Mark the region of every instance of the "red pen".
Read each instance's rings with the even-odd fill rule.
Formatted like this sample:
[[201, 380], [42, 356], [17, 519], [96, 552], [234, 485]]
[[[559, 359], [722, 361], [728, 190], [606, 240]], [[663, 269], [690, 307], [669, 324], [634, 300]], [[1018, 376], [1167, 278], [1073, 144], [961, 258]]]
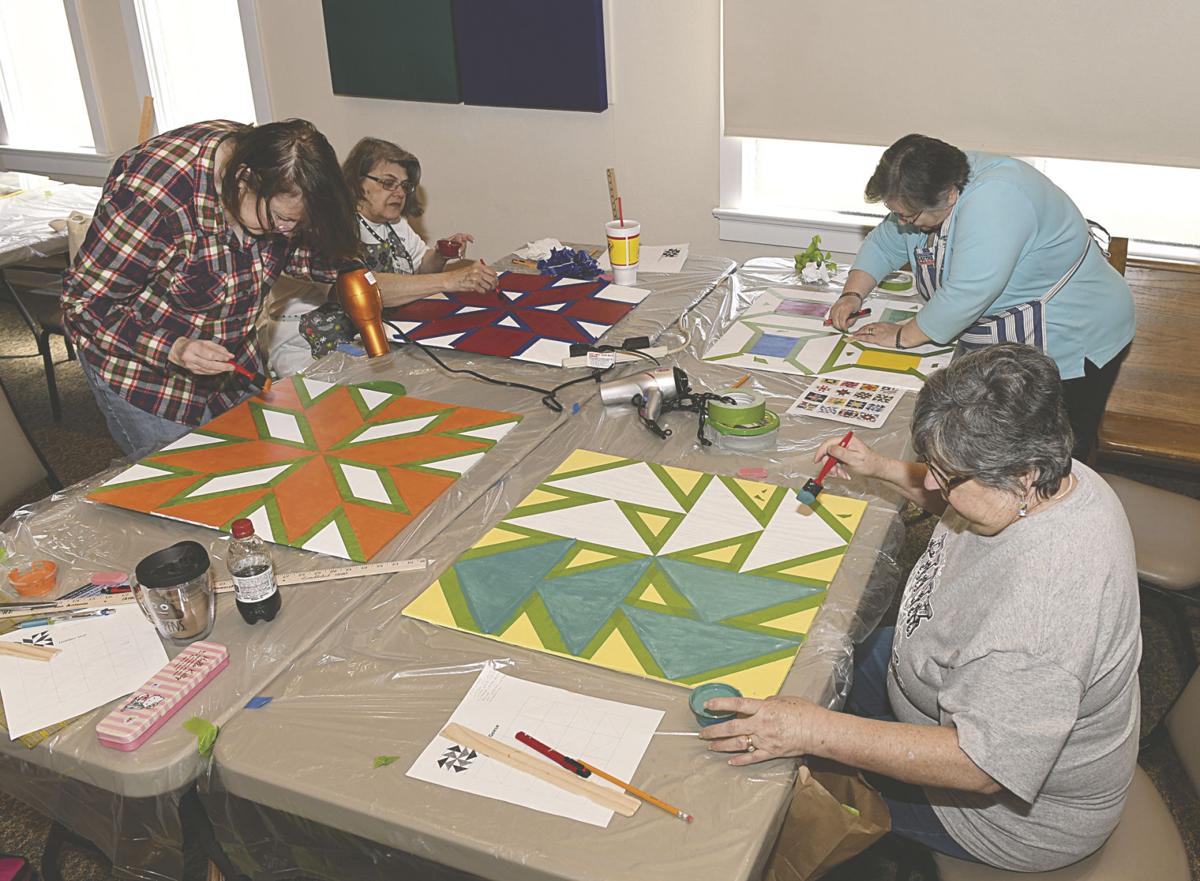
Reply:
[[520, 731], [515, 735], [516, 739], [546, 757], [552, 760], [561, 766], [583, 778], [589, 777], [591, 772], [578, 761], [567, 757], [524, 732]]
[[[870, 307], [864, 308], [857, 311], [848, 316], [848, 320], [852, 321], [853, 320], [870, 315], [872, 311]], [[832, 323], [831, 319], [827, 318], [824, 321], [824, 326], [830, 326]]]

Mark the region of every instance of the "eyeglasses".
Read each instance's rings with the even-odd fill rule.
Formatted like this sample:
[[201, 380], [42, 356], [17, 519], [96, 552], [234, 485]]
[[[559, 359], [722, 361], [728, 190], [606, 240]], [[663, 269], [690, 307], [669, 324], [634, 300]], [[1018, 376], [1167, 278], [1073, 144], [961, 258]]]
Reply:
[[407, 194], [413, 193], [416, 188], [416, 184], [412, 181], [407, 179], [402, 180], [392, 176], [381, 178], [368, 174], [364, 174], [363, 177], [374, 181], [380, 185], [385, 191], [392, 192], [399, 188]]
[[912, 214], [902, 214], [899, 212], [894, 212], [899, 222], [904, 225], [916, 225], [916, 221], [926, 212], [923, 210]]
[[266, 203], [267, 216], [270, 224], [269, 232], [276, 233], [282, 235], [290, 235], [303, 225], [303, 219], [281, 217], [276, 213], [269, 198]]
[[949, 476], [927, 459], [919, 456], [918, 460], [927, 466], [929, 472], [933, 477], [943, 495], [948, 496], [953, 489], [972, 479], [972, 476]]

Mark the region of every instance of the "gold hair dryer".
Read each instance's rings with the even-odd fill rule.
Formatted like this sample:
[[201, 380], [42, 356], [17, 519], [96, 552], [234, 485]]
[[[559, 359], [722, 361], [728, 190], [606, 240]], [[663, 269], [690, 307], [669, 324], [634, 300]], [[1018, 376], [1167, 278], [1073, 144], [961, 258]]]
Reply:
[[337, 281], [337, 293], [342, 306], [359, 332], [368, 356], [373, 358], [385, 355], [390, 351], [389, 343], [384, 329], [382, 315], [382, 295], [374, 274], [363, 266], [358, 265], [343, 271]]

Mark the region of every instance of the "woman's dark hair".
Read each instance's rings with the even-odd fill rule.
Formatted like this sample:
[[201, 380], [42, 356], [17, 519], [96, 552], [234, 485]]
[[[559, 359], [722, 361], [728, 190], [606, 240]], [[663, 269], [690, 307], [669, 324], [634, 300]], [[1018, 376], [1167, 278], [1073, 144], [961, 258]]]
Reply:
[[290, 119], [257, 126], [239, 126], [230, 137], [232, 148], [222, 175], [222, 203], [235, 218], [239, 214], [242, 183], [256, 195], [258, 214], [263, 215], [268, 200], [276, 196], [299, 192], [303, 200], [306, 216], [301, 228], [301, 241], [314, 251], [332, 260], [350, 259], [357, 253], [358, 239], [355, 233], [354, 207], [339, 168], [336, 154], [326, 138], [307, 120]]
[[365, 136], [354, 146], [343, 162], [342, 173], [356, 203], [364, 199], [363, 180], [378, 163], [385, 162], [398, 164], [406, 170], [414, 189], [406, 196], [403, 215], [407, 217], [419, 217], [425, 209], [417, 194], [416, 188], [420, 183], [421, 169], [419, 161], [415, 156], [392, 142]]
[[956, 147], [937, 139], [917, 134], [909, 134], [892, 144], [883, 154], [865, 189], [865, 200], [872, 203], [895, 200], [911, 211], [925, 211], [941, 207], [949, 190], [955, 188], [961, 193], [969, 179], [969, 164], [965, 153]]
[[1012, 342], [990, 346], [954, 359], [949, 366], [933, 373], [918, 394], [912, 426], [912, 443], [918, 456], [939, 466], [950, 475], [971, 477], [983, 484], [1019, 495], [1025, 493], [1020, 479], [1032, 471], [1035, 491], [1043, 498], [1053, 495], [1071, 471], [1073, 436], [1062, 395], [1060, 374], [1054, 361], [1037, 349]]

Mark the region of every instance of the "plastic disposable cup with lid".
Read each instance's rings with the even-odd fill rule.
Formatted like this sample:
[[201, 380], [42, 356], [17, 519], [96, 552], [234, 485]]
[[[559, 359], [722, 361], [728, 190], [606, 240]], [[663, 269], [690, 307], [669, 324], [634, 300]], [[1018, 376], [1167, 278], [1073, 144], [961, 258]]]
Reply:
[[613, 270], [614, 281], [618, 284], [632, 284], [636, 282], [640, 245], [640, 222], [627, 219], [623, 221], [616, 220], [606, 223], [606, 233], [609, 259]]

